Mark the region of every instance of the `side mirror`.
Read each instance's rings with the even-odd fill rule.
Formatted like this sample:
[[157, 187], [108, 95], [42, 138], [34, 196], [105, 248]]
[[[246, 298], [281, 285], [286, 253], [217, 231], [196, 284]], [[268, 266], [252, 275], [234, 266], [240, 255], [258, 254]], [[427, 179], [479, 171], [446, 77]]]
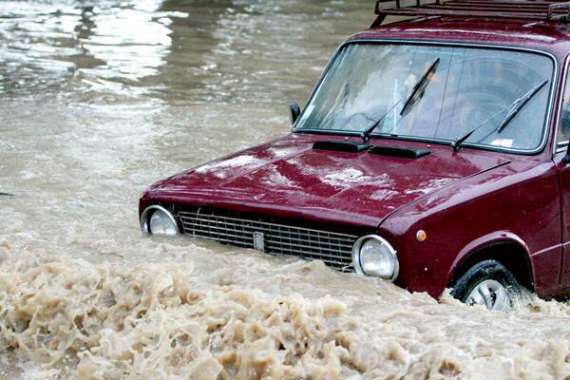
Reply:
[[289, 103], [290, 112], [291, 114], [291, 118], [292, 124], [294, 124], [298, 118], [301, 112], [301, 111], [300, 107], [298, 103], [294, 101], [293, 101]]

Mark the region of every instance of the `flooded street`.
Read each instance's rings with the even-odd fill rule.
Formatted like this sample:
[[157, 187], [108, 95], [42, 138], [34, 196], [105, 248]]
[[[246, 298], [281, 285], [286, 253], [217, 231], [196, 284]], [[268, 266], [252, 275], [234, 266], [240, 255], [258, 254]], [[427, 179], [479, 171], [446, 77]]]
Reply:
[[190, 239], [142, 238], [138, 222], [137, 202], [143, 190], [152, 182], [209, 160], [289, 133], [288, 100], [304, 101], [331, 53], [347, 35], [367, 27], [373, 20], [371, 1], [162, 1], [156, 0], [92, 1], [0, 1], [0, 279], [0, 379], [80, 379], [233, 379], [570, 379], [570, 306], [534, 299], [512, 314], [491, 313], [480, 307], [464, 307], [445, 295], [438, 301], [424, 294], [412, 294], [381, 280], [334, 272], [318, 262], [297, 261]]

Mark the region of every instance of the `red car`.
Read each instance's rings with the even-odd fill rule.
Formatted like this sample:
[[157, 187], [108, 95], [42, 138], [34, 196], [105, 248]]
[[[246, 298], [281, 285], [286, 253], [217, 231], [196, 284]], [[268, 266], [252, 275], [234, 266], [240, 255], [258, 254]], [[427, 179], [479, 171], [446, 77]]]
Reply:
[[[427, 292], [436, 298], [448, 287], [454, 296], [469, 304], [481, 304], [495, 311], [512, 309], [524, 286], [542, 297], [564, 297], [570, 289], [570, 173], [568, 147], [570, 120], [569, 76], [570, 31], [568, 3], [509, 1], [459, 0], [446, 3], [384, 9], [377, 3], [378, 17], [370, 29], [348, 38], [335, 53], [302, 112], [296, 104], [291, 105], [294, 127], [289, 135], [186, 171], [152, 185], [140, 199], [140, 221], [144, 233], [168, 235], [183, 234], [275, 254], [317, 259], [338, 270], [380, 277], [412, 291]], [[385, 16], [409, 16], [407, 20], [384, 24]]]

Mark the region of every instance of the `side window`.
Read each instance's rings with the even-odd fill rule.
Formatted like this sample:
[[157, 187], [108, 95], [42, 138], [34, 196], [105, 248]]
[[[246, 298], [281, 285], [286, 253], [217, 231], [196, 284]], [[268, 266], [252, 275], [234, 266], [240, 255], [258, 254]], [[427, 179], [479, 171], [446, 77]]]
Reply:
[[557, 141], [557, 145], [559, 146], [567, 145], [570, 138], [570, 74], [567, 75], [564, 92], [562, 102], [562, 108], [560, 118], [560, 123]]

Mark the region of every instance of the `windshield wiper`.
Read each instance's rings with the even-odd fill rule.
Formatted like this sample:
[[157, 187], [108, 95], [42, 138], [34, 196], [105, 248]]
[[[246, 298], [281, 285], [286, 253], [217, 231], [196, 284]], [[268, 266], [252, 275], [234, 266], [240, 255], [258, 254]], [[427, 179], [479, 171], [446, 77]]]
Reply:
[[497, 129], [497, 133], [501, 133], [502, 131], [518, 113], [548, 82], [548, 80], [545, 80], [530, 90], [525, 94], [517, 99], [512, 103], [506, 116]]
[[463, 144], [478, 128], [482, 127], [482, 125], [479, 126], [473, 129], [461, 137], [451, 143], [451, 145], [454, 151], [459, 151], [461, 148]]
[[[520, 97], [514, 100], [508, 109], [507, 114], [497, 128], [496, 128], [480, 140], [481, 141], [496, 131], [497, 133], [501, 133], [510, 122], [521, 110], [549, 81], [545, 80]], [[464, 142], [476, 131], [481, 128], [497, 114], [495, 114], [467, 133], [451, 143], [451, 145], [454, 151], [458, 151], [462, 147]]]
[[[420, 91], [424, 91], [429, 83], [428, 79], [430, 75], [434, 73], [438, 66], [441, 58], [437, 58], [430, 66], [423, 75], [420, 79], [414, 86], [411, 93], [408, 96], [402, 109], [400, 112], [400, 116], [403, 116], [404, 113], [409, 107], [417, 102], [416, 100], [412, 101], [418, 93]], [[403, 98], [398, 101], [374, 123], [371, 126], [361, 133], [361, 137], [364, 143], [368, 142], [371, 134], [397, 106], [404, 100]], [[397, 136], [396, 134], [392, 134], [392, 136]]]
[[[418, 100], [422, 98], [424, 93], [427, 86], [430, 83], [429, 76], [435, 72], [440, 62], [440, 58], [437, 58], [430, 66], [423, 75], [413, 88], [411, 93], [406, 100], [400, 114], [402, 116], [415, 104], [416, 104]], [[419, 97], [416, 96], [419, 94]]]
[[361, 137], [364, 143], [367, 143], [369, 139], [371, 134], [383, 121], [394, 109], [397, 105], [401, 103], [403, 99], [400, 99], [386, 112], [375, 122], [369, 127], [361, 133]]

